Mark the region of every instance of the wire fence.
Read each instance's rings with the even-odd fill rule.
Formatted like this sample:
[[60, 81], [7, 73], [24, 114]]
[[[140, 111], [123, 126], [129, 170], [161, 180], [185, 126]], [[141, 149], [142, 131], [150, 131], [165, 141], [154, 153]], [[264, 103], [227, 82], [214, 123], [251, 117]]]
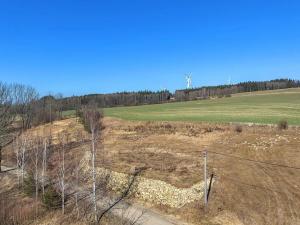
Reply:
[[[277, 193], [282, 195], [286, 195], [288, 193], [277, 189], [267, 187], [242, 181], [238, 179], [234, 179], [233, 176], [221, 174], [215, 174], [215, 173], [214, 169], [219, 168], [212, 165], [206, 165], [209, 169], [209, 171], [213, 171], [211, 178], [214, 177], [213, 179], [218, 180], [226, 180], [243, 188], [250, 189], [260, 189], [266, 191], [266, 194], [271, 195], [274, 193]], [[279, 169], [299, 171], [300, 167], [296, 166], [292, 166], [283, 164], [276, 163], [263, 161], [254, 159], [246, 158], [236, 155], [226, 153], [222, 153], [209, 150], [207, 151], [203, 151], [209, 154], [216, 155], [222, 157], [231, 158], [237, 160], [241, 162], [245, 162], [250, 163], [255, 166], [266, 166], [274, 168], [279, 168]], [[295, 197], [299, 198], [299, 193], [294, 193], [290, 192], [290, 194], [294, 195]], [[222, 169], [228, 169], [228, 167], [219, 167]], [[262, 167], [263, 170], [266, 167]], [[273, 184], [275, 184], [274, 181]]]

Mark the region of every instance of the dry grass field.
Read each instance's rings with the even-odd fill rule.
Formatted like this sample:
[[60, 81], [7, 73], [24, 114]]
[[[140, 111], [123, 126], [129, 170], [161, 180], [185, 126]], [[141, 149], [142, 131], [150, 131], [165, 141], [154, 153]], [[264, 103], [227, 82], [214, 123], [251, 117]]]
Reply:
[[[129, 200], [157, 211], [162, 214], [170, 215], [190, 224], [205, 224], [209, 225], [226, 224], [242, 224], [246, 225], [263, 224], [277, 225], [286, 224], [294, 225], [300, 223], [300, 177], [299, 173], [300, 161], [300, 128], [292, 127], [287, 130], [280, 130], [275, 126], [243, 126], [241, 132], [237, 132], [235, 125], [181, 122], [137, 122], [105, 117], [104, 122], [105, 127], [97, 155], [97, 166], [118, 172], [130, 173], [134, 167], [142, 167], [147, 168], [142, 177], [163, 181], [180, 188], [187, 188], [203, 180], [203, 149], [208, 150], [208, 175], [214, 174], [214, 182], [210, 192], [208, 210], [204, 211], [203, 201], [196, 201], [179, 208], [174, 208], [141, 200], [137, 198]], [[28, 135], [38, 132], [47, 133], [47, 129], [51, 129], [52, 134], [57, 135], [64, 130], [68, 130], [73, 134], [84, 128], [73, 118], [29, 130]], [[90, 147], [89, 143], [83, 143], [69, 151], [66, 158], [68, 164], [78, 163]], [[4, 155], [5, 163], [9, 163], [13, 156], [9, 156], [7, 148]], [[272, 163], [272, 165], [259, 163], [262, 162]], [[285, 165], [296, 168], [283, 167], [280, 165]], [[52, 161], [53, 168], [56, 162]]]
[[264, 126], [243, 127], [241, 132], [236, 132], [234, 126], [201, 123], [165, 122], [133, 122], [111, 119], [106, 119], [107, 131], [104, 145], [110, 161], [109, 165], [112, 170], [128, 172], [132, 166], [144, 166], [148, 168], [145, 175], [150, 178], [163, 180], [179, 187], [188, 187], [203, 179], [203, 160], [202, 153], [203, 149], [208, 149], [208, 174], [214, 174], [215, 182], [212, 188], [209, 199], [209, 211], [204, 215], [202, 202], [194, 202], [180, 209], [166, 209], [165, 207], [155, 206], [167, 212], [175, 214], [188, 221], [198, 224], [210, 223], [234, 217], [242, 224], [300, 224], [300, 182], [299, 169], [294, 169], [268, 165], [210, 153], [209, 151], [260, 161], [300, 168], [300, 130], [292, 127], [288, 130], [280, 130], [276, 127]]

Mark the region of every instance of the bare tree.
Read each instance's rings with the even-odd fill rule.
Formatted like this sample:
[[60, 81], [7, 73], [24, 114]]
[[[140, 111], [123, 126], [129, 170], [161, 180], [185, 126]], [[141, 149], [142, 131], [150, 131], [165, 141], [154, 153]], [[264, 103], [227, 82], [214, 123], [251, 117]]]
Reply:
[[16, 110], [21, 119], [22, 123], [22, 129], [27, 129], [31, 127], [34, 114], [34, 104], [38, 99], [38, 94], [36, 90], [32, 87], [19, 84], [15, 84], [12, 86], [12, 90], [14, 97], [14, 102]]
[[92, 178], [92, 197], [94, 212], [94, 220], [96, 224], [98, 220], [97, 206], [96, 193], [96, 173], [95, 169], [96, 151], [96, 144], [101, 132], [101, 120], [103, 116], [97, 108], [95, 104], [93, 105], [91, 104], [84, 108], [84, 119], [88, 127], [91, 134], [91, 158]]
[[13, 101], [12, 90], [11, 86], [0, 82], [0, 172], [1, 172], [2, 152], [3, 147], [12, 142], [12, 137], [8, 134], [15, 117], [15, 112], [12, 105]]
[[80, 217], [80, 213], [79, 204], [80, 198], [78, 189], [80, 185], [80, 180], [81, 182], [80, 178], [81, 164], [79, 161], [75, 166], [74, 171], [73, 169], [74, 173], [73, 175], [75, 178], [75, 190], [74, 194], [75, 202], [74, 211], [76, 211], [77, 219]]
[[[9, 85], [4, 83], [0, 82], [0, 170], [1, 172], [2, 151], [3, 147], [13, 142], [13, 141], [18, 135], [12, 134], [13, 123], [17, 114], [20, 116], [22, 123], [22, 128], [25, 129], [30, 128], [33, 115], [33, 109], [32, 104], [38, 99], [38, 95], [35, 89], [31, 87], [18, 84]], [[17, 159], [19, 159], [19, 154]]]
[[63, 104], [62, 100], [63, 98], [63, 94], [59, 93], [58, 92], [55, 96], [55, 102], [58, 113], [58, 116], [61, 120], [62, 116], [63, 108]]
[[[20, 137], [15, 137], [13, 143], [13, 147], [15, 152], [16, 158], [16, 167], [18, 170], [17, 176], [18, 178], [18, 182], [19, 186], [21, 183], [23, 186], [24, 180], [25, 167], [26, 159], [27, 137], [23, 135], [18, 136]], [[20, 178], [21, 175], [21, 180]]]
[[23, 186], [24, 183], [25, 167], [26, 159], [26, 155], [27, 141], [26, 137], [24, 137], [22, 145], [21, 156], [21, 180]]
[[37, 217], [38, 209], [38, 203], [39, 185], [39, 167], [40, 153], [41, 143], [41, 139], [40, 137], [36, 137], [33, 141], [34, 146], [33, 149], [33, 154], [31, 158], [31, 159], [33, 163], [33, 169], [35, 185], [35, 193], [36, 209], [35, 212]]
[[18, 171], [17, 174], [18, 182], [19, 187], [20, 185], [20, 175], [19, 170], [21, 167], [21, 156], [19, 146], [18, 138], [16, 138], [13, 142], [13, 148], [15, 152], [16, 156], [16, 167]]
[[44, 197], [45, 191], [45, 182], [46, 178], [47, 164], [47, 159], [48, 153], [47, 155], [48, 146], [48, 142], [49, 142], [47, 138], [45, 138], [43, 142], [44, 147], [43, 147], [42, 164], [42, 176], [41, 180], [42, 186], [42, 193]]
[[59, 152], [60, 163], [58, 175], [59, 181], [59, 185], [61, 192], [61, 197], [62, 203], [61, 201], [62, 214], [64, 214], [65, 208], [65, 155], [66, 145], [68, 142], [69, 137], [68, 139], [69, 134], [65, 132], [62, 132], [59, 137], [61, 146], [60, 153]]

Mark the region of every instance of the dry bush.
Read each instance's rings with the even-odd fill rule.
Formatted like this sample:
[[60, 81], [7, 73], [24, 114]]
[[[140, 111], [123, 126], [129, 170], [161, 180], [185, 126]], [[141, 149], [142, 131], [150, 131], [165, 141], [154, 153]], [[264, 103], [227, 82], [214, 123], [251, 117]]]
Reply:
[[195, 129], [194, 130], [193, 128], [188, 131], [188, 136], [191, 137], [197, 137], [199, 133], [199, 131]]
[[243, 130], [242, 126], [240, 125], [236, 125], [234, 129], [237, 133], [241, 133]]
[[158, 123], [151, 122], [148, 122], [134, 126], [128, 126], [125, 130], [129, 132], [133, 132], [151, 134], [155, 133], [164, 134], [174, 134], [176, 131], [176, 127], [171, 124], [166, 122]]
[[[3, 225], [17, 225], [28, 224], [28, 221], [32, 221], [35, 217], [36, 216], [35, 211], [35, 204], [32, 199], [28, 199], [26, 200], [19, 198], [17, 198], [19, 193], [14, 193], [15, 196], [8, 195], [4, 194], [0, 194], [0, 205], [1, 203], [0, 212], [0, 224]], [[38, 215], [41, 213], [39, 210]]]
[[278, 129], [283, 130], [289, 129], [288, 128], [288, 121], [286, 120], [281, 120], [280, 122], [279, 120], [277, 127], [278, 125]]
[[205, 128], [204, 129], [204, 133], [208, 133], [213, 132], [213, 128], [211, 127], [207, 127]]

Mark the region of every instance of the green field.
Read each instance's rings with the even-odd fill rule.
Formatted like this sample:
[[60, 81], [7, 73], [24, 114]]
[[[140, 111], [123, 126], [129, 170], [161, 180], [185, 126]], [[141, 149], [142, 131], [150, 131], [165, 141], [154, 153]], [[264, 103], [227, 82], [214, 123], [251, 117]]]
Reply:
[[205, 100], [150, 105], [126, 107], [117, 107], [104, 109], [105, 116], [115, 117], [130, 120], [140, 120], [144, 121], [148, 120], [165, 121], [197, 121], [220, 122], [243, 122], [256, 123], [273, 124], [285, 118], [290, 124], [296, 125], [300, 125], [300, 88], [295, 88], [293, 89], [287, 89], [272, 91], [257, 92], [236, 94], [228, 98], [221, 98]]

